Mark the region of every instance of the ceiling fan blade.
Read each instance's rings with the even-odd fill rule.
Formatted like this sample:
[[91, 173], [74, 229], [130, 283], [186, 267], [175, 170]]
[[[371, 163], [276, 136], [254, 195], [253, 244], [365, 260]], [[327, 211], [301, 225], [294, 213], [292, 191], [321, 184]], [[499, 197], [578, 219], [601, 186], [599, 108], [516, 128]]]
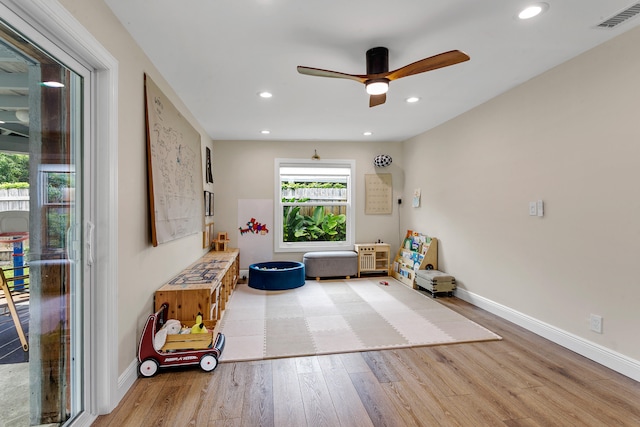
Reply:
[[355, 75], [333, 71], [302, 66], [298, 66], [297, 71], [301, 74], [323, 77], [340, 78], [349, 79], [363, 83], [367, 80], [367, 76], [361, 75]]
[[383, 104], [386, 102], [386, 93], [378, 95], [371, 95], [370, 97], [370, 101], [369, 106], [372, 107]]
[[390, 80], [395, 80], [401, 78], [449, 66], [469, 60], [471, 58], [466, 54], [458, 50], [454, 50], [420, 60], [390, 72], [385, 76]]

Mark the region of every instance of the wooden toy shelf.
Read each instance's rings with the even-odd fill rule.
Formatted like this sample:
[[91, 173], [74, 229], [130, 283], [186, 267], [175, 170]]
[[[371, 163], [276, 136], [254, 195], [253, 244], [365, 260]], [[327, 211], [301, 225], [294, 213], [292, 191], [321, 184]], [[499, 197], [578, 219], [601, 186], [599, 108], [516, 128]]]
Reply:
[[155, 310], [158, 311], [165, 302], [169, 306], [168, 318], [178, 319], [185, 325], [192, 325], [198, 313], [202, 314], [204, 323], [208, 329], [213, 328], [224, 312], [227, 302], [237, 283], [239, 275], [239, 249], [228, 249], [224, 251], [210, 251], [155, 292]]
[[401, 246], [394, 259], [392, 270], [392, 277], [412, 288], [416, 290], [415, 277], [415, 272], [418, 270], [433, 269], [438, 270], [438, 239], [408, 230], [405, 239], [401, 242]]

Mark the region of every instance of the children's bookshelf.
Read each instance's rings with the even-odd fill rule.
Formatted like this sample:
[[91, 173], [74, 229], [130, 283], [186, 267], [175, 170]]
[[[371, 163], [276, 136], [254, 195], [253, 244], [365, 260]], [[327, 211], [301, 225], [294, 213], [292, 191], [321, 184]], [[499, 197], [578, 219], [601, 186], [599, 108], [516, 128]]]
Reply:
[[437, 239], [415, 231], [408, 230], [403, 240], [393, 263], [392, 276], [404, 284], [415, 289], [415, 272], [420, 269], [438, 269], [438, 259], [437, 255], [438, 249], [438, 241]]

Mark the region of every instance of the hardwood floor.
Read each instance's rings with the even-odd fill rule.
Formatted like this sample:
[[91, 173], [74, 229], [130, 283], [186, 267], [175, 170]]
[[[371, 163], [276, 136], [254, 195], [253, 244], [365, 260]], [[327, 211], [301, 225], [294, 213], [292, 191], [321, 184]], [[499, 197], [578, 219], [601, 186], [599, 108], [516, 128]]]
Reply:
[[156, 377], [139, 379], [112, 413], [98, 418], [94, 426], [414, 426], [640, 426], [640, 383], [630, 379], [456, 298], [440, 298], [440, 302], [502, 336], [502, 341], [460, 344], [248, 362], [221, 363], [213, 373], [205, 373], [197, 368], [161, 372]]

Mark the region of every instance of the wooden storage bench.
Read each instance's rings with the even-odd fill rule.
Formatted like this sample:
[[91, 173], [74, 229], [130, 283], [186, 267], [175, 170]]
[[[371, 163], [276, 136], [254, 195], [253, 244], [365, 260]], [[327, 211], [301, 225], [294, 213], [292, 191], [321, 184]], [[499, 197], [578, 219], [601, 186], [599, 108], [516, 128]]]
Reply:
[[212, 251], [206, 254], [157, 290], [155, 294], [155, 311], [159, 311], [163, 304], [167, 303], [170, 308], [166, 318], [179, 320], [186, 325], [192, 325], [195, 321], [197, 314], [201, 313], [207, 328], [212, 328], [221, 317], [227, 302], [237, 282], [239, 274], [239, 249], [230, 249], [226, 251]]

